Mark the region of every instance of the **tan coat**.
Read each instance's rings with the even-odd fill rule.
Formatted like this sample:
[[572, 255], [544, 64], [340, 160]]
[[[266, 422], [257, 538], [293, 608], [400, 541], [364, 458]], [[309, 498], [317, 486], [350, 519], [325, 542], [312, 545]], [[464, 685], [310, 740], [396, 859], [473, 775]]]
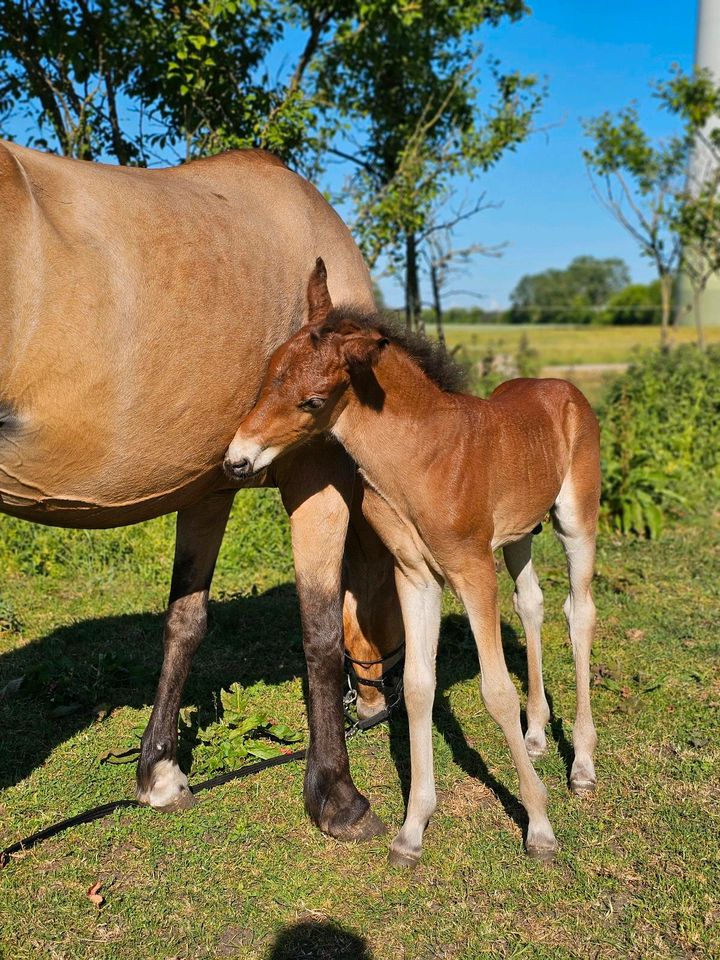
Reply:
[[329, 262], [333, 300], [372, 307], [371, 280], [346, 227], [314, 187], [262, 151], [238, 151], [171, 169], [145, 170], [74, 161], [0, 142], [0, 510], [31, 520], [67, 526], [103, 527], [129, 523], [175, 510], [226, 483], [218, 466], [237, 425], [254, 402], [269, 355], [305, 320], [307, 277], [319, 253]]

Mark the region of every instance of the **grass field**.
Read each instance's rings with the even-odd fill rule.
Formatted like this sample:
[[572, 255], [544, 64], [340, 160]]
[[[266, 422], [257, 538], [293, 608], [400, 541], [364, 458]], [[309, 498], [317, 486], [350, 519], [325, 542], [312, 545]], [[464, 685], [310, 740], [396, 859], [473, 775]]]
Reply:
[[[464, 356], [471, 362], [479, 362], [489, 354], [515, 356], [522, 338], [536, 355], [537, 375], [567, 378], [582, 390], [594, 406], [598, 404], [608, 382], [630, 362], [644, 351], [659, 346], [660, 331], [658, 326], [484, 325], [467, 325], [457, 324], [446, 327], [446, 337], [449, 348], [462, 347]], [[692, 343], [695, 339], [695, 330], [689, 327], [679, 327], [671, 331], [670, 340], [673, 344]], [[720, 327], [711, 327], [706, 330], [707, 343], [720, 342]]]
[[[14, 859], [0, 874], [0, 956], [20, 960], [35, 958], [220, 958], [390, 960], [505, 958], [708, 958], [720, 955], [718, 770], [720, 517], [675, 526], [655, 542], [602, 540], [595, 589], [600, 621], [593, 659], [593, 704], [599, 735], [597, 797], [581, 802], [566, 791], [574, 699], [572, 665], [561, 608], [566, 589], [563, 556], [548, 529], [537, 540], [538, 569], [546, 592], [545, 675], [553, 710], [549, 752], [538, 768], [550, 792], [550, 815], [562, 848], [554, 864], [544, 866], [525, 858], [516, 777], [505, 744], [480, 703], [476, 657], [466, 621], [452, 598], [445, 601], [434, 736], [440, 803], [427, 832], [422, 864], [411, 874], [386, 865], [388, 837], [363, 845], [342, 845], [313, 830], [302, 812], [302, 764], [292, 764], [207, 793], [192, 811], [171, 817], [133, 809], [67, 832]], [[133, 793], [133, 766], [100, 766], [98, 755], [133, 742], [132, 728], [147, 721], [160, 662], [162, 615], [170, 567], [171, 521], [167, 518], [131, 530], [88, 534], [30, 528], [4, 518], [0, 522], [0, 560], [7, 571], [0, 595], [0, 688], [23, 674], [26, 688], [0, 699], [0, 845], [90, 805]], [[286, 525], [273, 492], [240, 495], [217, 572], [210, 633], [197, 658], [184, 702], [202, 725], [214, 717], [219, 688], [239, 679], [255, 704], [305, 730], [302, 652]], [[401, 822], [409, 766], [406, 721], [401, 713], [390, 723], [349, 743], [353, 776], [394, 832]], [[522, 695], [526, 680], [523, 642], [505, 573], [501, 581], [503, 629], [509, 665]], [[197, 723], [183, 728], [182, 757], [190, 766]], [[100, 910], [88, 900], [85, 891], [100, 880], [107, 900]]]
[[[446, 327], [446, 338], [450, 348], [461, 343], [470, 354], [479, 358], [490, 345], [499, 351], [514, 354], [522, 337], [526, 336], [531, 347], [538, 352], [541, 365], [565, 366], [569, 367], [584, 364], [612, 364], [629, 362], [638, 351], [658, 347], [660, 339], [660, 328], [655, 326], [490, 325], [478, 326], [457, 324]], [[696, 335], [693, 327], [679, 327], [671, 330], [670, 341], [677, 344], [694, 342]], [[707, 327], [705, 334], [708, 342], [720, 342], [720, 327]]]

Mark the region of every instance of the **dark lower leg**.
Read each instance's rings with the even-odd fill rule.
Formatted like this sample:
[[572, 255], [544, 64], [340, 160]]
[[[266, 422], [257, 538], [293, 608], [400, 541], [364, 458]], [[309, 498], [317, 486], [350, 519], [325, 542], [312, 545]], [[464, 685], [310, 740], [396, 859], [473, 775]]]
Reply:
[[178, 717], [182, 695], [193, 657], [206, 631], [208, 594], [216, 559], [232, 502], [232, 494], [219, 494], [178, 513], [176, 547], [169, 606], [164, 631], [164, 658], [153, 710], [141, 744], [141, 754], [137, 772], [138, 798], [143, 802], [163, 811], [182, 809], [193, 805], [186, 778], [177, 763]]

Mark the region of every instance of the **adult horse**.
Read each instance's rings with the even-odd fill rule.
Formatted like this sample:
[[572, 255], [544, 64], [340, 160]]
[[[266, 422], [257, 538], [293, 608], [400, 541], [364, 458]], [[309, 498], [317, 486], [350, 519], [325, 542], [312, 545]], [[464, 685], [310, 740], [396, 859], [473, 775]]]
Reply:
[[[312, 186], [264, 151], [239, 151], [169, 169], [151, 171], [75, 161], [0, 142], [0, 511], [32, 521], [70, 527], [112, 527], [177, 511], [177, 538], [160, 680], [138, 767], [138, 798], [156, 808], [169, 811], [191, 805], [192, 797], [176, 759], [178, 710], [191, 659], [205, 631], [208, 591], [231, 504], [238, 487], [225, 478], [219, 464], [237, 425], [254, 402], [270, 354], [305, 320], [307, 277], [319, 253], [329, 261], [333, 299], [373, 307], [369, 274], [343, 222]], [[309, 684], [310, 747], [305, 784], [306, 810], [320, 829], [340, 838], [363, 838], [383, 828], [352, 782], [344, 740], [341, 706], [342, 620], [341, 566], [356, 468], [337, 445], [322, 443], [283, 458], [258, 482], [278, 485], [290, 517]], [[381, 635], [386, 598], [372, 611], [374, 591], [385, 589], [390, 568], [381, 554], [381, 576], [364, 578], [362, 542], [376, 545], [356, 509], [356, 533], [350, 551], [345, 622], [352, 636]]]

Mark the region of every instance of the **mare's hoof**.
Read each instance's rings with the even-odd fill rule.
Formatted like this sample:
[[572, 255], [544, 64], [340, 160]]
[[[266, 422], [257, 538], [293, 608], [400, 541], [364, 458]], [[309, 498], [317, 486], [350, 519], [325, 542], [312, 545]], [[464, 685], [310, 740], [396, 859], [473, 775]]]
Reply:
[[388, 854], [388, 858], [390, 865], [397, 867], [408, 869], [414, 868], [418, 863], [420, 858], [420, 854], [414, 855], [408, 852], [400, 849], [396, 849], [391, 846]]
[[576, 796], [582, 798], [592, 797], [596, 791], [596, 781], [588, 779], [584, 777], [571, 777], [570, 784], [571, 792]]
[[148, 806], [159, 812], [166, 813], [173, 813], [192, 808], [196, 802], [190, 790], [187, 777], [175, 762], [163, 758], [151, 769], [149, 785], [144, 786], [138, 785], [137, 798], [140, 804]]
[[331, 823], [323, 831], [339, 841], [365, 841], [386, 834], [387, 828], [383, 821], [369, 808], [359, 820], [351, 824], [336, 825]]
[[162, 813], [174, 813], [191, 809], [196, 803], [195, 797], [187, 787], [183, 787], [178, 792], [176, 796], [167, 803], [161, 806], [153, 806], [153, 809]]

